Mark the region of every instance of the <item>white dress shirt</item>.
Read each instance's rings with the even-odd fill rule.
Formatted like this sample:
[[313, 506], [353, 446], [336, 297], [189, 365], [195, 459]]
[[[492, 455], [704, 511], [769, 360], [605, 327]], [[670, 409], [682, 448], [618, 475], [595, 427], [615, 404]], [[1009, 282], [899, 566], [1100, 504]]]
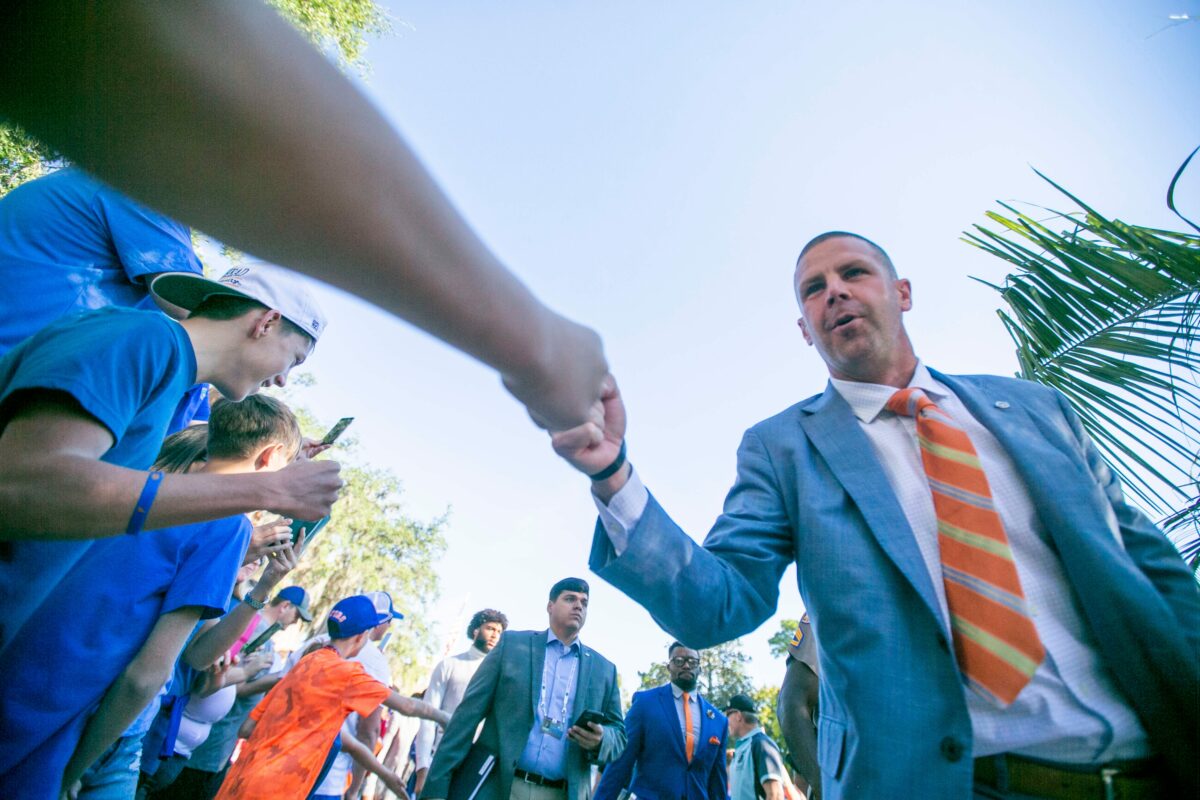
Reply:
[[[909, 386], [919, 388], [966, 431], [979, 456], [1012, 549], [1019, 577], [1036, 627], [1048, 655], [1010, 707], [1000, 708], [963, 686], [973, 730], [975, 757], [1007, 752], [1067, 763], [1097, 763], [1150, 755], [1146, 734], [1131, 707], [1118, 692], [1096, 649], [1094, 638], [1081, 616], [1077, 600], [1014, 464], [995, 437], [969, 413], [952, 391], [935, 380], [924, 365], [919, 363]], [[915, 536], [936, 593], [944, 621], [948, 621], [933, 502], [916, 437], [916, 420], [884, 410], [896, 388], [831, 379], [833, 386], [849, 404], [873, 448]], [[596, 499], [603, 525], [618, 556], [627, 546], [629, 533], [643, 514], [649, 494], [635, 473], [607, 505]]]

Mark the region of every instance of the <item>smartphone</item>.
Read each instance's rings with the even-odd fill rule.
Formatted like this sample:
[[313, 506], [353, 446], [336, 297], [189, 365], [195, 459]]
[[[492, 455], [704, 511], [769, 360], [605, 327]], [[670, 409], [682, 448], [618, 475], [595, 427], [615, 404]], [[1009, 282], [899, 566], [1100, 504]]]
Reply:
[[327, 516], [318, 520], [312, 521], [296, 520], [291, 523], [291, 540], [294, 545], [299, 536], [302, 529], [306, 531], [305, 536], [305, 549], [309, 546], [318, 533], [326, 526], [331, 517]]
[[585, 710], [579, 716], [572, 725], [577, 726], [587, 729], [587, 723], [595, 723], [602, 726], [609, 720], [605, 714], [591, 710]]
[[281, 623], [276, 622], [263, 631], [263, 633], [243, 646], [241, 653], [248, 654], [253, 652], [264, 645], [275, 633], [282, 629]]
[[389, 632], [384, 635], [378, 646], [378, 647], [381, 652], [385, 650], [391, 639], [393, 633]]
[[320, 443], [323, 445], [332, 445], [336, 440], [353, 421], [355, 417], [343, 417], [330, 429]]

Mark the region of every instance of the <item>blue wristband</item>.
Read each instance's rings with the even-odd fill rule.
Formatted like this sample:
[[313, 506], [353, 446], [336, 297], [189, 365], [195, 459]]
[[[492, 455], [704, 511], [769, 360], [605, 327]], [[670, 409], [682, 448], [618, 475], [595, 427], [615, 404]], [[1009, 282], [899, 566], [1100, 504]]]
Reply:
[[126, 531], [127, 535], [136, 535], [141, 531], [158, 492], [162, 484], [163, 471], [151, 471], [148, 476], [133, 513], [130, 518]]

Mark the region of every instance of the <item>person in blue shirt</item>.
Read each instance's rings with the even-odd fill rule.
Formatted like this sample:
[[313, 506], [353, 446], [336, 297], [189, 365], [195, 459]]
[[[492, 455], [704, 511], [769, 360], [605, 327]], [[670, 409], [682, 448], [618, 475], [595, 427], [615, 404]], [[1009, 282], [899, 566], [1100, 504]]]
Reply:
[[[97, 541], [74, 565], [17, 635], [20, 644], [0, 655], [0, 771], [0, 797], [55, 798], [65, 782], [69, 787], [99, 756], [106, 762], [91, 776], [92, 798], [131, 797], [136, 789], [143, 729], [129, 727], [157, 697], [198, 620], [223, 615], [249, 542], [251, 526], [245, 514]], [[214, 476], [279, 471], [300, 453], [302, 439], [298, 423], [286, 405], [273, 398], [255, 394], [236, 404], [224, 399], [215, 406], [208, 434], [208, 458], [192, 472]], [[298, 561], [290, 545], [273, 556], [256, 591], [268, 593]], [[189, 653], [191, 669], [209, 667], [211, 653]], [[280, 524], [279, 535], [290, 539], [290, 526]]]
[[[52, 322], [77, 313], [115, 305], [162, 310], [180, 319], [183, 310], [155, 298], [149, 291], [149, 283], [155, 276], [173, 271], [203, 275], [203, 267], [192, 246], [190, 227], [145, 207], [79, 169], [68, 167], [24, 184], [0, 198], [0, 281], [10, 290], [0, 297], [0, 356]], [[190, 388], [179, 402], [168, 430], [173, 433], [194, 421], [208, 420], [208, 386], [198, 385]]]
[[180, 323], [158, 312], [111, 307], [53, 323], [0, 358], [0, 610], [0, 654], [14, 644], [14, 636], [95, 539], [194, 523], [264, 509], [297, 519], [319, 519], [327, 514], [342, 485], [336, 462], [300, 460], [277, 472], [246, 475], [149, 473], [179, 396], [197, 382], [213, 383], [226, 398], [238, 401], [266, 385], [283, 386], [291, 369], [307, 358], [326, 322], [305, 289], [286, 272], [263, 265], [244, 265], [217, 281], [181, 274], [159, 276], [151, 290], [193, 313]]

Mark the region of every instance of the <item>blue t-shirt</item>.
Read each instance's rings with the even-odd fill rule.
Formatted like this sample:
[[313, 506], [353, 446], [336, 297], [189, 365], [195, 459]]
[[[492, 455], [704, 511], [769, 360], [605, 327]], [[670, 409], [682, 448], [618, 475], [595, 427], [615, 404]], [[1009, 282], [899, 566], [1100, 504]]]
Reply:
[[[0, 433], [16, 409], [19, 392], [49, 390], [67, 394], [112, 433], [115, 443], [100, 460], [133, 469], [147, 469], [153, 464], [179, 400], [196, 381], [196, 361], [190, 340], [183, 328], [162, 313], [113, 307], [58, 321], [27, 340], [0, 359]], [[0, 654], [8, 648], [25, 622], [91, 543], [91, 539], [70, 541], [24, 540], [0, 543]], [[135, 498], [130, 498], [130, 512]]]
[[224, 519], [98, 540], [71, 568], [21, 632], [18, 642], [0, 657], [0, 797], [56, 798], [63, 771], [101, 697], [136, 655], [161, 615], [186, 607], [199, 607], [202, 619], [221, 615], [227, 608], [235, 577], [249, 544], [251, 525], [244, 515]]
[[148, 297], [148, 278], [161, 272], [184, 272], [202, 274], [202, 265], [192, 248], [190, 229], [139, 204], [79, 170], [70, 167], [22, 185], [0, 199], [0, 303], [0, 355], [4, 355], [18, 343], [63, 316], [112, 305], [131, 307]]

